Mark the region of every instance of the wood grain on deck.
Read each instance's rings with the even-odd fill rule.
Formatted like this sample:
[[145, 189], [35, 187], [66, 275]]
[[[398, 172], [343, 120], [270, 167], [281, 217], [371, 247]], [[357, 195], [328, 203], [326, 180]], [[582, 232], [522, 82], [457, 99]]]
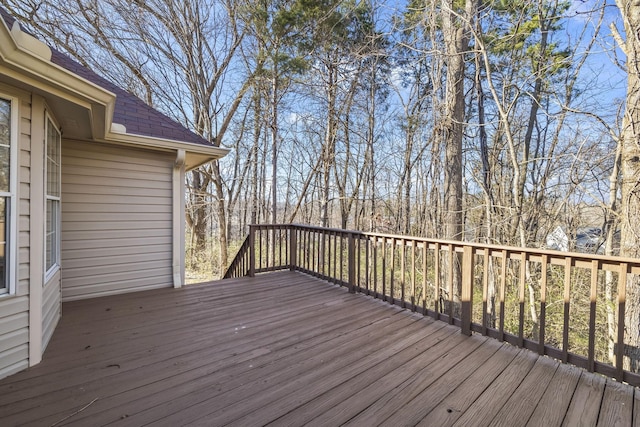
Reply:
[[173, 289], [157, 290], [68, 303], [63, 306], [63, 316], [40, 365], [0, 381], [0, 425], [115, 425], [122, 426], [163, 425], [242, 426], [265, 425], [388, 425], [460, 426], [563, 425], [633, 425], [638, 422], [640, 394], [632, 387], [477, 334], [466, 338], [458, 329], [385, 303], [298, 273], [281, 272]]

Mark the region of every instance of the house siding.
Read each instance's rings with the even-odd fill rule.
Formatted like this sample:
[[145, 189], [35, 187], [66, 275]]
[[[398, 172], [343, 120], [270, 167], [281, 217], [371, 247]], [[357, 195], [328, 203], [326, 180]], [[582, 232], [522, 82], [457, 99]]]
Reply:
[[43, 295], [42, 318], [42, 349], [45, 349], [61, 317], [61, 287], [60, 280], [61, 274], [59, 269], [45, 285]]
[[30, 239], [29, 229], [30, 223], [29, 211], [30, 207], [30, 182], [31, 178], [30, 163], [31, 139], [31, 103], [28, 95], [0, 84], [0, 92], [19, 98], [19, 110], [20, 118], [19, 123], [18, 178], [18, 236], [17, 249], [18, 261], [16, 278], [18, 283], [14, 294], [0, 297], [0, 379], [29, 367], [29, 317], [30, 249], [29, 245]]
[[119, 146], [68, 140], [62, 141], [62, 300], [73, 300], [148, 289], [173, 286], [172, 269], [172, 170], [174, 157], [171, 153], [145, 151]]
[[17, 295], [28, 295], [30, 282], [30, 211], [31, 183], [31, 103], [29, 98], [22, 98], [20, 104], [20, 129], [19, 156], [18, 160], [19, 168], [19, 178], [18, 201], [19, 205], [18, 220], [18, 257], [19, 261]]

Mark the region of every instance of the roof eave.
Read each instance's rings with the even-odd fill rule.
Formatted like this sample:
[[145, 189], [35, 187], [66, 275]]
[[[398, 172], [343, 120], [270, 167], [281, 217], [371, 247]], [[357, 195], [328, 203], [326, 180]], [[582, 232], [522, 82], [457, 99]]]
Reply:
[[111, 125], [117, 95], [51, 62], [51, 51], [49, 47], [37, 39], [21, 30], [16, 21], [10, 31], [3, 19], [0, 20], [0, 59], [5, 66], [4, 72], [10, 77], [23, 82], [35, 88], [83, 106], [89, 110], [91, 117], [91, 126], [94, 136], [98, 138], [105, 136]]
[[[190, 170], [207, 163], [221, 158], [229, 153], [229, 149], [173, 140], [115, 131], [112, 128], [107, 134], [104, 142], [121, 144], [130, 146], [134, 146], [159, 150], [166, 150], [171, 151], [184, 150], [187, 157], [185, 163], [186, 170]], [[118, 126], [113, 127], [118, 128]]]
[[213, 146], [127, 133], [125, 127], [112, 123], [116, 99], [116, 94], [50, 61], [53, 53], [46, 44], [21, 30], [16, 21], [10, 30], [4, 20], [0, 18], [0, 67], [6, 75], [32, 87], [70, 101], [85, 108], [90, 112], [92, 133], [94, 140], [169, 151], [184, 150], [186, 154], [185, 166], [188, 171], [201, 165], [225, 156], [230, 150]]

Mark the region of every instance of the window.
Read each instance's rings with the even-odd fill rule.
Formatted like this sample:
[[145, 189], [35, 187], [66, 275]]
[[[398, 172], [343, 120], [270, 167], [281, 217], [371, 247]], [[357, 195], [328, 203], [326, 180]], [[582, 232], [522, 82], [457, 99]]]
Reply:
[[17, 108], [15, 100], [5, 98], [0, 95], [0, 294], [11, 293], [14, 289], [14, 265], [16, 232], [15, 221], [15, 190], [16, 186], [15, 179], [15, 169], [17, 121], [16, 116]]
[[60, 262], [60, 239], [61, 173], [61, 135], [51, 118], [47, 117], [46, 122], [46, 146], [45, 151], [46, 155], [45, 170], [46, 184], [46, 223], [45, 238], [46, 242], [45, 255], [45, 260], [46, 276], [49, 276], [55, 272], [59, 266]]

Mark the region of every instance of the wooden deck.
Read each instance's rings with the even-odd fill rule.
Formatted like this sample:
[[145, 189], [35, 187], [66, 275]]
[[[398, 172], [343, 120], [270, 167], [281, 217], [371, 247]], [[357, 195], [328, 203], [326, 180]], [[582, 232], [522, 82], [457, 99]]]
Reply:
[[459, 329], [365, 296], [349, 294], [346, 290], [299, 273], [281, 272], [192, 286], [66, 303], [62, 320], [39, 366], [0, 381], [0, 426], [27, 425], [119, 425], [126, 426], [159, 425], [246, 426], [265, 425], [380, 425], [469, 426], [640, 425], [640, 392], [634, 388], [483, 336], [464, 337]]

